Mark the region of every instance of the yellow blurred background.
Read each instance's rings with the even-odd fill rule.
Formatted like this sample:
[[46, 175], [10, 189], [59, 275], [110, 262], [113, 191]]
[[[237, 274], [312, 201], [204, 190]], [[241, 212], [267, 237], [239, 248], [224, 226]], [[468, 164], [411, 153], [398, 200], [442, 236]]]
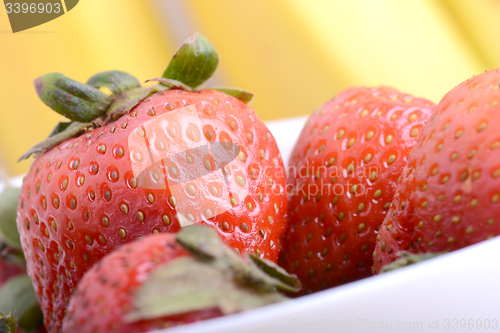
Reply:
[[405, 92], [437, 101], [449, 90], [462, 81], [487, 69], [500, 67], [500, 0], [81, 0], [75, 8], [58, 19], [23, 32], [12, 34], [6, 12], [0, 13], [0, 163], [10, 176], [26, 172], [31, 161], [16, 162], [22, 153], [46, 137], [61, 118], [39, 101], [32, 84], [35, 78], [48, 72], [64, 72], [68, 77], [85, 82], [93, 73], [114, 69], [125, 70], [143, 80], [161, 76], [170, 58], [182, 41], [197, 31], [209, 39], [219, 52], [220, 61], [217, 73], [205, 86], [229, 86], [243, 88], [256, 94], [251, 106], [266, 120], [309, 114], [341, 90], [352, 85], [391, 85]]

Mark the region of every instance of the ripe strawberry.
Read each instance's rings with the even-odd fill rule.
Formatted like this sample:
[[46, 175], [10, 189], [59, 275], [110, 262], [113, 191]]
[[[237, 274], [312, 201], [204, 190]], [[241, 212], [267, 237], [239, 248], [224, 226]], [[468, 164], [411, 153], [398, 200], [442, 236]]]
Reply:
[[[256, 266], [248, 266], [228, 247], [224, 246], [214, 230], [202, 225], [193, 225], [186, 228], [177, 234], [163, 234], [153, 235], [120, 247], [105, 257], [90, 269], [83, 278], [70, 302], [63, 326], [63, 332], [145, 332], [199, 321], [220, 316], [279, 301], [286, 299], [276, 292], [276, 288], [284, 288], [294, 290], [299, 280], [281, 271], [272, 277]], [[251, 261], [256, 260], [275, 271], [276, 265], [254, 257]]]
[[[0, 288], [1, 288], [3, 284], [11, 278], [22, 274], [26, 272], [25, 267], [19, 264], [6, 259], [0, 255]], [[6, 250], [4, 248], [4, 250], [2, 252]]]
[[430, 121], [424, 128], [410, 156], [391, 208], [380, 230], [374, 255], [374, 271], [379, 272], [381, 267], [395, 260], [399, 251], [418, 253], [453, 251], [500, 234], [500, 192], [499, 188], [500, 166], [500, 156], [498, 152], [500, 145], [500, 136], [498, 130], [500, 123], [500, 69], [495, 69], [476, 76], [462, 83], [447, 93], [439, 103]]
[[122, 246], [105, 257], [90, 269], [82, 280], [70, 304], [67, 317], [63, 326], [63, 332], [108, 332], [112, 331], [123, 332], [148, 332], [159, 328], [168, 327], [170, 321], [172, 325], [194, 322], [199, 320], [217, 317], [222, 315], [218, 309], [210, 309], [171, 317], [127, 323], [124, 318], [133, 308], [133, 300], [136, 293], [151, 271], [159, 266], [176, 258], [191, 255], [175, 242], [175, 234], [168, 233], [149, 236], [144, 239]]
[[404, 167], [406, 158], [434, 105], [428, 100], [413, 97], [388, 87], [369, 88], [365, 87], [354, 87], [341, 92], [338, 96], [324, 105], [310, 117], [301, 134], [291, 156], [287, 188], [289, 196], [289, 223], [279, 263], [285, 269], [298, 275], [303, 285], [303, 292], [313, 292], [369, 276], [376, 233], [385, 216], [395, 192], [396, 182]]
[[[65, 130], [53, 136], [44, 144], [35, 146], [31, 152], [40, 152], [23, 184], [17, 220], [28, 265], [28, 273], [32, 278], [45, 318], [45, 324], [50, 332], [58, 332], [69, 299], [81, 277], [97, 261], [118, 246], [152, 233], [178, 231], [181, 227], [177, 213], [187, 216], [187, 224], [199, 222], [213, 226], [221, 235], [226, 243], [240, 252], [252, 252], [276, 262], [285, 225], [286, 203], [284, 189], [283, 165], [274, 138], [255, 112], [242, 101], [227, 94], [231, 93], [246, 101], [249, 95], [233, 90], [216, 90], [192, 91], [201, 81], [192, 82], [191, 76], [208, 78], [215, 68], [211, 46], [203, 37], [197, 35], [180, 49], [164, 75], [170, 79], [159, 79], [163, 85], [152, 88], [137, 87], [134, 78], [122, 72], [99, 73], [88, 81], [94, 86], [108, 85], [115, 95], [111, 97], [88, 85], [84, 85], [66, 78], [60, 74], [50, 74], [34, 81], [37, 91], [44, 102], [74, 120]], [[86, 134], [72, 137], [85, 127]], [[42, 152], [56, 142], [56, 147]]]

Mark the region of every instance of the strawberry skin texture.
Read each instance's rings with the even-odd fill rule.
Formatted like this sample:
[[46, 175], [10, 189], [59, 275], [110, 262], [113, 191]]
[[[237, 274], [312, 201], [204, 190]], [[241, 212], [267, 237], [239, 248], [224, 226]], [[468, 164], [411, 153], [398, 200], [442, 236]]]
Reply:
[[395, 260], [398, 251], [408, 251], [414, 253], [453, 251], [485, 240], [500, 234], [500, 135], [498, 130], [500, 126], [500, 69], [495, 69], [476, 76], [462, 83], [447, 93], [439, 103], [431, 119], [425, 127], [410, 156], [390, 211], [380, 230], [374, 255], [374, 270], [377, 274], [383, 266]]
[[377, 231], [385, 216], [395, 192], [396, 182], [404, 168], [405, 161], [424, 123], [428, 119], [434, 104], [427, 100], [402, 93], [390, 87], [353, 87], [342, 92], [335, 98], [325, 104], [311, 116], [301, 133], [290, 160], [287, 190], [289, 194], [289, 223], [279, 263], [286, 270], [299, 276], [303, 285], [302, 294], [321, 290], [366, 277], [371, 274], [372, 257]]
[[133, 309], [133, 300], [139, 288], [148, 277], [150, 272], [157, 267], [179, 257], [190, 256], [175, 240], [175, 234], [160, 234], [149, 236], [142, 240], [125, 245], [117, 249], [97, 263], [85, 274], [69, 304], [68, 313], [63, 324], [63, 332], [83, 333], [90, 332], [145, 332], [194, 322], [221, 316], [223, 314], [217, 309], [209, 309], [178, 315], [130, 323], [126, 322], [125, 317]]
[[[180, 226], [169, 188], [153, 189], [143, 188], [135, 178], [131, 168], [132, 153], [128, 146], [128, 136], [146, 122], [173, 110], [194, 104], [203, 128], [192, 128], [197, 139], [236, 143], [242, 148], [234, 163], [238, 164], [241, 179], [237, 179], [234, 165], [228, 165], [227, 179], [233, 184], [238, 180], [248, 186], [248, 195], [237, 200], [231, 209], [203, 222], [214, 227], [226, 243], [241, 253], [252, 252], [276, 262], [286, 226], [287, 206], [283, 165], [276, 143], [270, 132], [253, 110], [239, 100], [218, 91], [204, 91], [196, 93], [174, 90], [153, 94], [117, 121], [66, 141], [38, 157], [23, 183], [18, 210], [17, 224], [28, 265], [27, 270], [33, 282], [49, 332], [58, 332], [70, 297], [85, 272], [102, 257], [118, 246], [155, 232], [177, 232]], [[197, 210], [197, 199], [183, 201]], [[178, 166], [180, 171], [188, 169], [187, 163]], [[193, 156], [194, 162], [203, 165], [201, 160]], [[185, 132], [182, 137], [187, 141], [189, 133]], [[167, 175], [160, 173], [167, 181]]]

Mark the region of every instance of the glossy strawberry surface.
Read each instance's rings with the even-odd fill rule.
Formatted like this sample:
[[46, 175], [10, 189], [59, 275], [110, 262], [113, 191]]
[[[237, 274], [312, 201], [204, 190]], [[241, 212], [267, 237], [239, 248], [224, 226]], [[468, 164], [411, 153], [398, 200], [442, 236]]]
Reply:
[[223, 314], [217, 309], [209, 309], [148, 320], [129, 322], [125, 319], [134, 308], [133, 304], [135, 294], [148, 277], [150, 272], [159, 266], [167, 263], [173, 259], [185, 256], [191, 256], [175, 241], [175, 234], [157, 234], [123, 246], [101, 260], [89, 270], [82, 280], [68, 308], [68, 314], [64, 321], [63, 332], [85, 333], [90, 332], [146, 332], [221, 316]]
[[[180, 229], [176, 208], [183, 206], [183, 213], [192, 222], [199, 219], [215, 228], [227, 244], [241, 252], [252, 252], [276, 262], [284, 230], [286, 213], [285, 179], [282, 162], [274, 139], [267, 128], [254, 111], [237, 99], [217, 91], [187, 92], [178, 90], [155, 93], [117, 121], [66, 141], [38, 157], [23, 182], [17, 221], [23, 247], [28, 263], [28, 273], [32, 279], [45, 317], [45, 324], [50, 332], [58, 332], [67, 304], [79, 281], [87, 270], [102, 257], [118, 246], [155, 232], [174, 232]], [[176, 154], [179, 165], [157, 164], [138, 175], [133, 169], [134, 164], [162, 151], [179, 151], [180, 146], [192, 142], [204, 145], [210, 142], [219, 142], [229, 150], [237, 144], [239, 151], [235, 159], [226, 165], [216, 165], [215, 153], [206, 155], [195, 149], [190, 156]], [[188, 107], [195, 111], [200, 123], [167, 124], [158, 132], [144, 134], [145, 124], [168, 113]], [[221, 201], [221, 194], [229, 189], [231, 193], [226, 197], [228, 210], [212, 217], [214, 208], [203, 204]], [[147, 148], [141, 155], [129, 147], [142, 133]], [[168, 185], [176, 182], [176, 177], [192, 173], [177, 188], [179, 196], [174, 195]], [[194, 182], [199, 170], [205, 170], [205, 177], [214, 176], [206, 181]], [[161, 144], [156, 140], [161, 134], [164, 140]]]
[[426, 125], [411, 155], [390, 210], [380, 230], [375, 253], [374, 271], [379, 272], [381, 267], [395, 260], [399, 251], [406, 251], [417, 253], [452, 251], [482, 241], [500, 234], [500, 83], [500, 69], [495, 69], [476, 76], [462, 83], [447, 93], [439, 103], [431, 119]]
[[403, 170], [406, 158], [430, 114], [434, 104], [426, 99], [417, 98], [388, 87], [353, 87], [342, 92], [335, 98], [322, 106], [312, 115], [303, 129], [290, 159], [287, 190], [289, 194], [289, 223], [279, 264], [288, 271], [298, 275], [303, 285], [302, 293], [313, 292], [369, 276], [371, 272], [372, 257], [377, 231], [387, 213], [394, 194], [397, 180]]

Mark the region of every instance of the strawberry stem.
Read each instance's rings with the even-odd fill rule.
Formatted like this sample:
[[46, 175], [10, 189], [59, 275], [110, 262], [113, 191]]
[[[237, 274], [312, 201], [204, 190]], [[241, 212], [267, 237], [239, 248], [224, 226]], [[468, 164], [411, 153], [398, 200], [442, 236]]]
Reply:
[[173, 57], [164, 73], [161, 77], [168, 79], [179, 81], [191, 88], [196, 88], [212, 76], [218, 64], [218, 55], [217, 53], [209, 41], [204, 37], [197, 33], [188, 39], [180, 48]]

